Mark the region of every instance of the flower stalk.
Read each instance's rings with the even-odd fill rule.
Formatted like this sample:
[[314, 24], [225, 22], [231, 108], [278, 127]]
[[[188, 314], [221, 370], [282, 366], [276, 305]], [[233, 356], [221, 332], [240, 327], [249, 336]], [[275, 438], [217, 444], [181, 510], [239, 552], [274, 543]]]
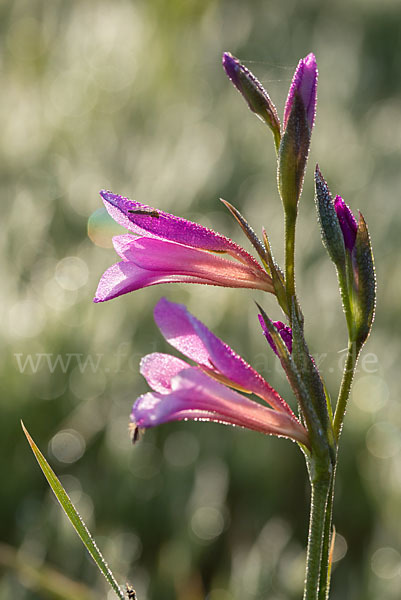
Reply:
[[356, 342], [350, 342], [347, 349], [347, 354], [338, 398], [334, 418], [333, 426], [336, 439], [337, 441], [340, 436], [344, 420], [347, 405], [354, 376], [357, 363], [361, 349]]

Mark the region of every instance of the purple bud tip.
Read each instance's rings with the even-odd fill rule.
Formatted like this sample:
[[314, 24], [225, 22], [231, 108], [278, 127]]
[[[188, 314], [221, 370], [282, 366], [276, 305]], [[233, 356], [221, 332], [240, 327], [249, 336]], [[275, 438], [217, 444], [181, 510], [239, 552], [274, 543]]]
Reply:
[[[285, 344], [290, 354], [292, 353], [292, 329], [280, 321], [273, 322], [273, 324], [279, 333]], [[277, 349], [272, 337], [266, 327], [263, 317], [259, 313], [258, 317], [265, 336], [269, 344], [278, 357]]]
[[240, 64], [238, 60], [232, 54], [228, 52], [223, 53], [222, 63], [225, 70], [228, 76], [233, 82], [237, 86], [237, 74], [239, 67], [240, 69]]
[[342, 232], [344, 240], [345, 247], [350, 251], [352, 251], [354, 247], [357, 233], [358, 225], [356, 220], [353, 214], [346, 203], [344, 201], [341, 196], [337, 195], [334, 200], [334, 204], [337, 215]]
[[315, 118], [316, 109], [317, 87], [318, 72], [317, 68], [315, 55], [311, 52], [305, 58], [300, 60], [294, 74], [284, 110], [284, 129], [286, 128], [296, 92], [298, 93], [302, 100], [305, 108], [309, 127], [312, 130]]

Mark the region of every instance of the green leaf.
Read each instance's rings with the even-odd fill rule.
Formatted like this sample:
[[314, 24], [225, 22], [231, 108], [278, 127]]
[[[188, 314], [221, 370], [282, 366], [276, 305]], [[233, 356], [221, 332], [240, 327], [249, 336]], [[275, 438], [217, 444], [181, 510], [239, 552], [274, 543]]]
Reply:
[[126, 599], [124, 593], [118, 585], [110, 569], [104, 559], [89, 531], [57, 477], [31, 437], [21, 419], [21, 426], [40, 467], [58, 501], [90, 554], [95, 562], [98, 568], [104, 576], [120, 600]]

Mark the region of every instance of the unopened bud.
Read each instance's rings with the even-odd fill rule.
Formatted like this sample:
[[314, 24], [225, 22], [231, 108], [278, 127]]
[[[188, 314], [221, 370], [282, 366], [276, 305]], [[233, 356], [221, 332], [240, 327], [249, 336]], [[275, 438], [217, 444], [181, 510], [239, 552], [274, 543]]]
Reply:
[[295, 96], [299, 95], [305, 110], [308, 125], [310, 130], [312, 130], [315, 118], [317, 95], [317, 87], [318, 71], [314, 54], [310, 53], [304, 58], [300, 60], [294, 74], [285, 106], [283, 127], [285, 131], [291, 113]]
[[276, 108], [262, 85], [250, 71], [240, 63], [240, 61], [226, 51], [223, 55], [223, 66], [227, 75], [246, 101], [250, 109], [263, 121], [267, 124], [272, 131], [276, 140], [279, 142], [280, 138], [280, 122]]

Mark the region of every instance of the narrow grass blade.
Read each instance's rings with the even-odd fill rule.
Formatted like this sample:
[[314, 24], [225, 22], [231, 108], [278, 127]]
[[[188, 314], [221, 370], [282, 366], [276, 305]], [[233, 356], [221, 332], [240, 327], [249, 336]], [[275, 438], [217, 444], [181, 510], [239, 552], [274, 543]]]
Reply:
[[21, 420], [21, 426], [41, 469], [58, 501], [99, 569], [106, 579], [120, 600], [125, 600], [124, 592], [119, 587], [112, 573], [85, 524], [75, 508], [66, 492], [55, 474], [38, 448], [25, 427]]

